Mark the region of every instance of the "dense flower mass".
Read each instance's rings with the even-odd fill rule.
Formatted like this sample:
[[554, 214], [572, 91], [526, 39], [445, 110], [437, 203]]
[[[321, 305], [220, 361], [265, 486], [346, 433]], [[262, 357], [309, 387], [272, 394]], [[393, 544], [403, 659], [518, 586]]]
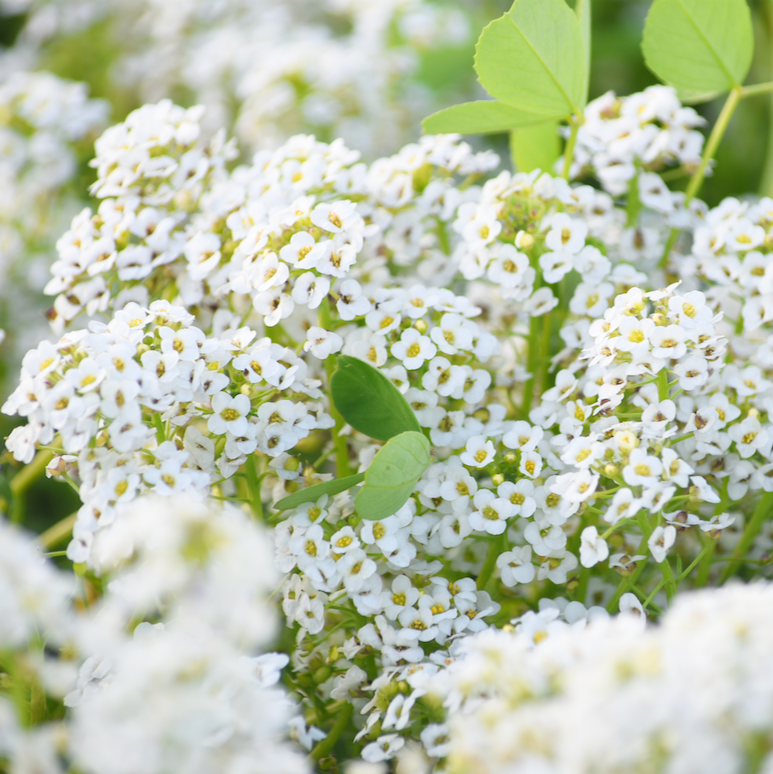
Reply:
[[[400, 43], [419, 38], [428, 46], [464, 37], [463, 17], [425, 2], [325, 2], [303, 19], [295, 1], [267, 14], [261, 3], [190, 1], [172, 6], [143, 1], [109, 76], [140, 72], [138, 92], [160, 98], [129, 113], [96, 139], [91, 183], [61, 231], [45, 288], [53, 337], [25, 348], [18, 383], [1, 405], [10, 422], [0, 484], [0, 512], [23, 522], [27, 489], [43, 473], [79, 496], [71, 514], [33, 538], [0, 520], [0, 771], [97, 774], [333, 771], [346, 760], [352, 771], [454, 774], [477, 772], [767, 771], [771, 764], [770, 566], [773, 553], [773, 290], [773, 201], [727, 199], [712, 209], [694, 196], [708, 165], [700, 116], [665, 85], [623, 98], [607, 93], [570, 118], [565, 157], [550, 170], [508, 171], [492, 150], [477, 151], [457, 134], [426, 135], [373, 161], [373, 151], [398, 131], [390, 85], [417, 70]], [[47, 132], [58, 137], [59, 165], [37, 207], [76, 173], [67, 143], [86, 137], [104, 116], [80, 87], [18, 74], [0, 92], [14, 111], [6, 141], [19, 152], [15, 183], [43, 163], [32, 147]], [[67, 22], [59, 0], [32, 5], [19, 38], [31, 60], [45, 52], [50, 31], [112, 24], [111, 3], [83, 2]], [[185, 108], [166, 96], [171, 85], [184, 86], [203, 104]], [[354, 47], [368, 49], [370, 64], [361, 72], [347, 63]], [[685, 193], [668, 187], [680, 175], [693, 175]], [[259, 48], [221, 45], [230, 35]]]
[[769, 641], [773, 632], [773, 589], [768, 583], [680, 596], [658, 626], [642, 633], [642, 622], [635, 612], [620, 616], [616, 620], [569, 624], [549, 615], [538, 630], [525, 617], [511, 633], [487, 631], [466, 639], [455, 661], [430, 681], [431, 689], [441, 693], [448, 714], [441, 747], [447, 774], [495, 772], [635, 771], [640, 770], [738, 772], [767, 769], [773, 761], [770, 751], [773, 698]]

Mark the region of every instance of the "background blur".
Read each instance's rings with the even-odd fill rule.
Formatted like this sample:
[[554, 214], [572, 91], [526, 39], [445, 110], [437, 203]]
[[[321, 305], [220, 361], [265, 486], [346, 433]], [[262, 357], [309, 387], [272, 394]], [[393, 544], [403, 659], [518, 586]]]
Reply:
[[[339, 136], [369, 159], [392, 153], [420, 136], [419, 120], [438, 109], [483, 95], [472, 70], [473, 47], [482, 27], [508, 9], [508, 0], [115, 0], [0, 0], [0, 325], [7, 337], [0, 347], [0, 398], [5, 399], [15, 384], [22, 355], [43, 338], [51, 337], [44, 312], [50, 303], [42, 293], [56, 252], [55, 243], [75, 213], [94, 204], [88, 197], [94, 141], [104, 129], [144, 103], [168, 97], [181, 105], [206, 104], [206, 128], [236, 136], [245, 159], [258, 149], [275, 146], [299, 131], [330, 141]], [[723, 197], [757, 193], [773, 195], [773, 100], [769, 94], [742, 101], [719, 150], [715, 172], [701, 189], [704, 200], [715, 206]], [[639, 45], [650, 0], [593, 0], [592, 99], [611, 89], [624, 96], [658, 82], [645, 66]], [[75, 493], [43, 480], [13, 512], [26, 517], [30, 528], [41, 530], [77, 508]], [[773, 80], [773, 0], [750, 0], [756, 39], [755, 57], [747, 83]], [[506, 136], [470, 139], [477, 146], [494, 146], [509, 165]], [[3, 454], [0, 458], [0, 495], [16, 464]], [[721, 109], [721, 100], [696, 107], [712, 124]], [[1, 417], [0, 436], [6, 436], [13, 425]]]

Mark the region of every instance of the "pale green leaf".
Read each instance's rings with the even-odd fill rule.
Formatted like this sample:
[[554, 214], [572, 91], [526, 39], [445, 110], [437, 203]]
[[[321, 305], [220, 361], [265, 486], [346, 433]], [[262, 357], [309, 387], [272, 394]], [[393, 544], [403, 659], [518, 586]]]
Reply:
[[655, 0], [646, 21], [642, 46], [647, 66], [662, 80], [674, 86], [691, 101], [706, 99], [741, 85], [747, 75], [753, 56], [753, 34], [750, 10], [745, 0]]
[[422, 433], [409, 431], [396, 436], [386, 443], [377, 453], [365, 474], [365, 483], [355, 499], [355, 509], [362, 518], [369, 520], [380, 520], [392, 515], [403, 506], [414, 491], [417, 483], [430, 463], [430, 444]]
[[482, 134], [508, 131], [515, 127], [544, 122], [544, 116], [526, 112], [494, 100], [487, 100], [460, 104], [440, 111], [429, 116], [422, 121], [422, 126], [425, 132], [436, 134], [447, 133], [472, 134]]
[[518, 172], [529, 172], [535, 169], [539, 169], [552, 173], [554, 164], [561, 154], [561, 145], [558, 130], [559, 119], [550, 119], [549, 121], [530, 126], [518, 128], [512, 131], [510, 139], [512, 157]]
[[366, 476], [363, 472], [354, 475], [317, 484], [298, 491], [286, 497], [274, 504], [274, 508], [281, 511], [293, 509], [305, 503], [314, 503], [325, 494], [331, 496], [348, 489], [362, 482]]
[[412, 409], [403, 396], [391, 381], [378, 370], [363, 361], [353, 357], [341, 355], [337, 360], [337, 368], [331, 379], [331, 395], [335, 406], [345, 421], [358, 431], [375, 439], [385, 441], [398, 434], [409, 430], [419, 432], [421, 428]]
[[494, 98], [524, 111], [538, 113], [550, 118], [581, 113], [585, 103], [586, 64], [580, 22], [563, 0], [515, 0], [511, 9], [502, 17], [492, 22], [483, 31], [476, 46], [475, 68], [480, 82]]

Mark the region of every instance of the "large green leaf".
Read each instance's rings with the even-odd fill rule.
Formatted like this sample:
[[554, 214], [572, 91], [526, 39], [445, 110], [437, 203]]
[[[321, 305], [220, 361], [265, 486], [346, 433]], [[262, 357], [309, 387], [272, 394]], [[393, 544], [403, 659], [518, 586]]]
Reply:
[[521, 110], [556, 117], [582, 112], [585, 102], [586, 65], [581, 28], [577, 17], [562, 0], [515, 0], [511, 9], [502, 17], [492, 22], [483, 31], [476, 46], [475, 68], [480, 82], [493, 97]]
[[410, 431], [395, 436], [384, 445], [375, 456], [365, 474], [365, 483], [355, 499], [355, 509], [362, 518], [370, 520], [379, 520], [392, 515], [407, 501], [430, 462], [430, 444], [422, 433]]
[[528, 172], [537, 169], [553, 173], [553, 166], [556, 160], [561, 154], [561, 146], [558, 131], [558, 119], [551, 119], [535, 125], [514, 129], [511, 133], [510, 141], [513, 160], [519, 172]]
[[362, 482], [366, 476], [363, 472], [354, 475], [317, 484], [298, 491], [286, 497], [274, 504], [274, 508], [281, 511], [293, 509], [305, 503], [315, 502], [324, 495], [333, 495], [346, 490]]
[[745, 0], [655, 0], [646, 21], [642, 46], [647, 66], [662, 80], [676, 87], [681, 95], [693, 101], [708, 98], [742, 84], [749, 70], [753, 53], [753, 33], [750, 11]]
[[438, 133], [482, 134], [508, 131], [515, 127], [544, 122], [544, 115], [526, 112], [494, 100], [487, 100], [460, 104], [434, 113], [422, 121], [422, 128], [429, 133]]
[[588, 96], [591, 54], [591, 33], [592, 11], [592, 0], [577, 0], [575, 10], [579, 22], [583, 44], [583, 48], [585, 59], [585, 73], [584, 98], [587, 103]]
[[353, 357], [342, 355], [337, 358], [337, 368], [331, 379], [331, 395], [335, 406], [345, 421], [358, 431], [370, 437], [384, 441], [406, 431], [420, 432], [421, 428], [411, 407], [393, 383], [379, 371], [363, 361]]

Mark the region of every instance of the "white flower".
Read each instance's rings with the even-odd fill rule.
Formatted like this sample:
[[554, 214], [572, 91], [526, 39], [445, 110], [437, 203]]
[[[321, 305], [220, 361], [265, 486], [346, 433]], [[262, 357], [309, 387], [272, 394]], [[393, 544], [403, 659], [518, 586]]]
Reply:
[[519, 583], [530, 583], [536, 575], [536, 570], [531, 561], [532, 553], [531, 544], [521, 547], [517, 547], [510, 551], [502, 553], [497, 559], [496, 565], [500, 570], [502, 582], [508, 587], [512, 587]]
[[464, 451], [460, 456], [461, 462], [467, 466], [481, 468], [489, 464], [494, 458], [496, 451], [492, 441], [487, 440], [485, 436], [475, 435], [468, 440]]
[[667, 555], [668, 549], [674, 545], [676, 538], [676, 528], [672, 525], [659, 526], [654, 529], [648, 541], [648, 546], [651, 554], [655, 561], [659, 563], [665, 560]]
[[580, 554], [580, 561], [583, 567], [589, 568], [607, 559], [609, 555], [609, 549], [605, 540], [599, 536], [595, 526], [589, 526], [584, 529], [581, 535]]
[[245, 395], [239, 394], [233, 397], [222, 391], [213, 395], [211, 401], [213, 413], [208, 419], [207, 426], [210, 432], [216, 435], [222, 435], [228, 432], [235, 436], [244, 435], [247, 431], [248, 421], [247, 416], [251, 409], [250, 399]]
[[391, 346], [392, 355], [402, 361], [404, 367], [408, 370], [415, 370], [421, 367], [425, 361], [434, 357], [437, 351], [436, 345], [427, 337], [421, 334], [415, 328], [409, 328], [402, 332], [400, 340]]
[[337, 334], [317, 326], [312, 326], [307, 333], [307, 340], [304, 346], [304, 351], [310, 351], [313, 355], [321, 360], [325, 359], [332, 354], [340, 351], [343, 345], [343, 339]]

